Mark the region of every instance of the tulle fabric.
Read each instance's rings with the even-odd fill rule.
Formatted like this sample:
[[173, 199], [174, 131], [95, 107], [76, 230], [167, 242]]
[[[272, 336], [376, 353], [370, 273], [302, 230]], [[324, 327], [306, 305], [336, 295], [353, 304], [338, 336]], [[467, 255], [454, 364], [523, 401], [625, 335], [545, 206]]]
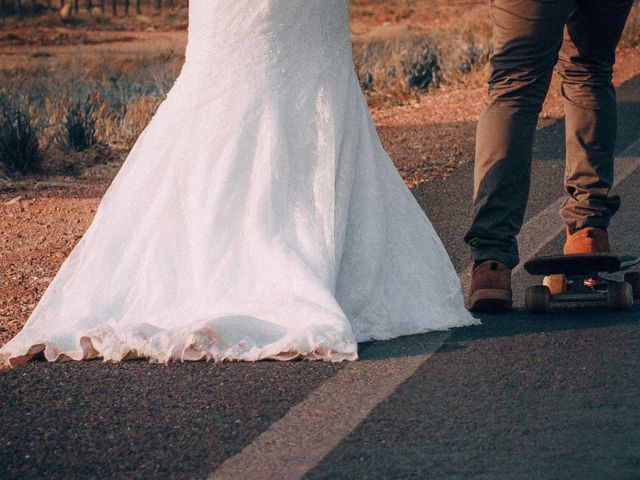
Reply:
[[101, 202], [91, 226], [64, 263], [21, 332], [0, 350], [0, 362], [12, 366], [42, 353], [47, 360], [102, 358], [115, 361], [141, 356], [161, 363], [173, 360], [287, 360], [298, 358], [336, 361], [357, 359], [357, 342], [446, 329], [475, 323], [463, 306], [458, 278], [441, 242], [381, 146], [352, 67], [347, 0], [191, 0], [187, 59], [175, 84], [140, 137]]

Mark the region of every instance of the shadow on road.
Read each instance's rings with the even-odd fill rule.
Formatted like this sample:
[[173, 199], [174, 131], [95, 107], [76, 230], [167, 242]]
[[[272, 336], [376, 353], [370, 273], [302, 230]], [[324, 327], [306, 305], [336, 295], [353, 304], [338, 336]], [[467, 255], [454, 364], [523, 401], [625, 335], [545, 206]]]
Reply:
[[463, 348], [462, 343], [475, 340], [494, 338], [534, 335], [566, 331], [612, 329], [640, 325], [640, 306], [628, 312], [612, 312], [602, 309], [578, 306], [569, 308], [558, 308], [544, 315], [531, 315], [521, 308], [501, 315], [493, 314], [475, 315], [483, 321], [481, 325], [458, 328], [453, 330], [451, 337], [434, 353], [432, 349], [433, 342], [429, 338], [440, 333], [431, 333], [407, 336], [385, 341], [366, 342], [359, 344], [359, 360], [380, 360], [427, 354], [444, 355]]
[[455, 335], [452, 336], [452, 340], [469, 340], [485, 338], [507, 337], [575, 330], [607, 329], [633, 325], [640, 325], [640, 308], [636, 306], [633, 310], [626, 312], [610, 312], [606, 308], [596, 309], [592, 306], [578, 307], [570, 307], [558, 308], [544, 315], [531, 315], [523, 309], [516, 309], [512, 313], [503, 315], [481, 315], [482, 325], [478, 327], [468, 327], [457, 329]]

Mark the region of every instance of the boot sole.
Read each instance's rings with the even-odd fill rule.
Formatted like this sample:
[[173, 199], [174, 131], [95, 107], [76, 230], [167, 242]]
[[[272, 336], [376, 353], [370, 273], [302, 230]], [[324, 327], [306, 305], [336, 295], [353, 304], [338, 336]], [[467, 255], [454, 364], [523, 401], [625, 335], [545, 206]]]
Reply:
[[465, 305], [468, 310], [474, 312], [497, 312], [509, 310], [512, 308], [512, 292], [507, 290], [493, 289], [484, 289], [477, 291], [466, 300]]

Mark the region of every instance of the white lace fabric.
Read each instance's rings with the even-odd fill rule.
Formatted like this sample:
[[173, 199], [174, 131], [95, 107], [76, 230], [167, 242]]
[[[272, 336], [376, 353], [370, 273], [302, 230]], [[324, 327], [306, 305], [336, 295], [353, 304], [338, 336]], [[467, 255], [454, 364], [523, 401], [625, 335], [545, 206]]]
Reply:
[[347, 0], [192, 0], [186, 61], [176, 83], [137, 142], [101, 202], [91, 226], [63, 264], [23, 329], [0, 350], [0, 362], [13, 366], [41, 353], [49, 360], [101, 358], [116, 361], [140, 356], [161, 363], [173, 360], [289, 360], [295, 358], [337, 361], [357, 359], [357, 342], [446, 329], [476, 322], [463, 307], [459, 280], [436, 233], [381, 146], [352, 66]]

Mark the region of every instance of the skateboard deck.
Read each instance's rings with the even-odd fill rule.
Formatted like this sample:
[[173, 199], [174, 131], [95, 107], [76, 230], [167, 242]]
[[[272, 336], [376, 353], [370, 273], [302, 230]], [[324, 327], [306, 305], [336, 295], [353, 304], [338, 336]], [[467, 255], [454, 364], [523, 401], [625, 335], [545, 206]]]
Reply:
[[640, 263], [640, 258], [631, 256], [620, 256], [612, 254], [575, 254], [573, 255], [559, 255], [543, 256], [532, 259], [525, 263], [524, 267], [527, 272], [533, 275], [541, 275], [564, 274], [568, 276], [575, 276], [602, 273], [612, 273], [625, 270], [639, 263]]
[[525, 306], [530, 313], [545, 313], [553, 303], [567, 302], [571, 303], [598, 302], [603, 303], [615, 310], [628, 310], [633, 306], [634, 300], [640, 300], [640, 272], [630, 272], [626, 274], [623, 282], [600, 277], [601, 273], [613, 273], [626, 270], [640, 263], [640, 258], [628, 255], [620, 256], [612, 254], [577, 254], [573, 255], [561, 255], [543, 256], [532, 259], [525, 263], [524, 267], [527, 272], [533, 275], [546, 275], [543, 285], [530, 286], [525, 293]]

